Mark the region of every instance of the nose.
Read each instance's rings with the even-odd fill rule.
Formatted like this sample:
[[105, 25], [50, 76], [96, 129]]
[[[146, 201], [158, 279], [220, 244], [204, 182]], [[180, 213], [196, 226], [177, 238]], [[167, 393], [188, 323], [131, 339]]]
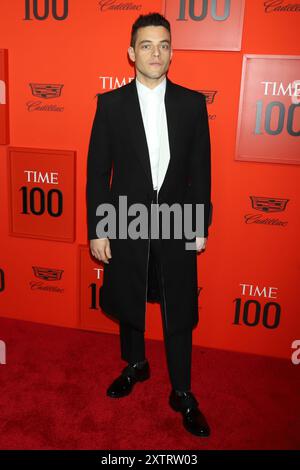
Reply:
[[159, 46], [156, 47], [155, 45], [153, 48], [153, 55], [155, 56], [159, 55], [160, 51]]

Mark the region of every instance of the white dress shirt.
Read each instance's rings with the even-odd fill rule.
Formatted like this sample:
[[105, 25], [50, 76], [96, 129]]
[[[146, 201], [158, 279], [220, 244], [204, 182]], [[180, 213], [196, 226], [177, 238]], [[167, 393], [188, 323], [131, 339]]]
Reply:
[[166, 126], [165, 111], [165, 104], [164, 100], [166, 87], [166, 76], [163, 81], [153, 89], [151, 89], [143, 84], [136, 78], [136, 83], [140, 106], [142, 114], [148, 147], [150, 159], [153, 187], [154, 189], [158, 189], [159, 158], [160, 160], [160, 145], [161, 143], [163, 126]]

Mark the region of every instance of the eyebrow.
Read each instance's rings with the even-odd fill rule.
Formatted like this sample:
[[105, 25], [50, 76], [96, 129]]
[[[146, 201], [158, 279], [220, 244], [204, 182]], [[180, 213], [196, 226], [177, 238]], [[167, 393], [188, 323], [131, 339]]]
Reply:
[[[150, 40], [143, 40], [139, 43], [141, 44], [147, 42], [154, 42]], [[170, 42], [168, 39], [163, 39], [165, 40], [161, 40], [160, 43], [165, 42], [171, 43]]]

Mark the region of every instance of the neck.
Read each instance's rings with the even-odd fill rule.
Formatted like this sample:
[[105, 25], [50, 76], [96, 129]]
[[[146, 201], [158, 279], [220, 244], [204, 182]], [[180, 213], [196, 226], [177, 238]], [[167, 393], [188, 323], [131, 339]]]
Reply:
[[165, 79], [166, 75], [167, 74], [163, 74], [161, 77], [157, 78], [150, 78], [142, 74], [137, 70], [136, 71], [136, 78], [144, 85], [151, 89], [153, 89], [157, 86]]

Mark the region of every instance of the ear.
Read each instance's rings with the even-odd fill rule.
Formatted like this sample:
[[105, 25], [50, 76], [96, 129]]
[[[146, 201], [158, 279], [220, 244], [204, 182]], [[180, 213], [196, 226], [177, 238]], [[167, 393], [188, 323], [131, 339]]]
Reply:
[[128, 53], [131, 60], [131, 61], [135, 62], [135, 54], [134, 50], [132, 46], [131, 45], [128, 49]]

